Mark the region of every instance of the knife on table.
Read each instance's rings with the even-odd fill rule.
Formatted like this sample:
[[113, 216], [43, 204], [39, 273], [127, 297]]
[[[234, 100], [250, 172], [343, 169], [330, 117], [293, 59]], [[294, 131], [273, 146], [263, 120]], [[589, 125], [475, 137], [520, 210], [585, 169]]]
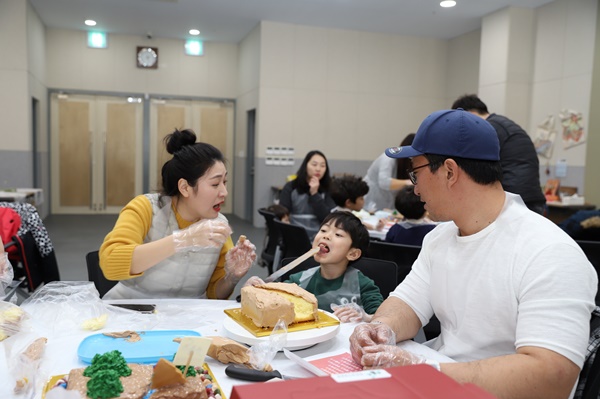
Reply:
[[285, 380], [296, 379], [301, 377], [295, 377], [284, 375], [282, 375], [279, 371], [275, 370], [269, 372], [265, 371], [257, 370], [232, 364], [227, 366], [225, 370], [226, 375], [232, 378], [244, 380], [249, 381], [262, 382], [267, 381], [274, 378], [279, 378]]
[[266, 282], [272, 282], [288, 272], [303, 262], [310, 257], [315, 255], [316, 253], [320, 251], [320, 247], [312, 248], [304, 254], [294, 260], [287, 265], [279, 269], [263, 280]]

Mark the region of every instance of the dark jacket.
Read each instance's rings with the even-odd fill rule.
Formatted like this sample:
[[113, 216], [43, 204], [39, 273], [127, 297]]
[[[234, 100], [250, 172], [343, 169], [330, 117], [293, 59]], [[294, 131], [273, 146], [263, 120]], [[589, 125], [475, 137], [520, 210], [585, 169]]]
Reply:
[[539, 160], [533, 142], [527, 133], [517, 124], [511, 120], [503, 116], [495, 114], [490, 114], [486, 120], [495, 128], [498, 136], [500, 147], [500, 160], [503, 171], [503, 178], [502, 183], [504, 190], [513, 193], [520, 195], [525, 203], [540, 202], [545, 203], [545, 197], [542, 191], [539, 175]]

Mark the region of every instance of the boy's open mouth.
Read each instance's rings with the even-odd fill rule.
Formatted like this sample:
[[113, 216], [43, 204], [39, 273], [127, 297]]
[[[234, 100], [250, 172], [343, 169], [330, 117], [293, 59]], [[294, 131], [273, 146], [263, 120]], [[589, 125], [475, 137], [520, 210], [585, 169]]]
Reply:
[[329, 253], [330, 251], [329, 247], [325, 244], [322, 243], [318, 245], [320, 249], [319, 253]]

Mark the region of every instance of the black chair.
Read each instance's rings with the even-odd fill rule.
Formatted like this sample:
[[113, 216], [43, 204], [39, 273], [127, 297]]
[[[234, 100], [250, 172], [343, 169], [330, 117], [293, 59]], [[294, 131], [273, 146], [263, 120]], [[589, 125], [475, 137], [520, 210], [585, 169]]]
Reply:
[[301, 256], [312, 248], [312, 243], [306, 230], [303, 226], [285, 223], [275, 219], [274, 223], [281, 235], [281, 259], [291, 257], [295, 258]]
[[119, 282], [106, 279], [100, 267], [99, 262], [99, 256], [98, 251], [93, 251], [86, 254], [86, 262], [88, 274], [88, 280], [93, 282], [100, 295], [100, 299], [113, 287]]
[[597, 306], [600, 306], [600, 241], [587, 241], [580, 240], [576, 241], [586, 255], [591, 264], [593, 265], [598, 275], [599, 282], [598, 287], [598, 291], [596, 295], [595, 301]]
[[266, 233], [261, 256], [262, 264], [267, 267], [269, 275], [273, 273], [274, 266], [279, 264], [281, 253], [280, 243], [281, 239], [281, 235], [278, 226], [273, 222], [277, 219], [275, 214], [262, 208], [257, 211], [264, 217], [266, 225]]
[[600, 336], [600, 308], [596, 307], [592, 314], [590, 321], [590, 336], [588, 344], [588, 352], [584, 364], [580, 373], [578, 384], [574, 395], [574, 399], [597, 399], [600, 395], [600, 356], [598, 356], [598, 351], [600, 344], [597, 337]]
[[[396, 282], [398, 267], [394, 262], [363, 257], [353, 263], [352, 266], [359, 270], [366, 276], [373, 280], [379, 288], [384, 300], [396, 287]], [[281, 277], [281, 281], [288, 279], [290, 275], [319, 265], [312, 256]], [[281, 268], [297, 258], [296, 257], [282, 259]]]
[[[393, 261], [398, 265], [398, 277], [397, 284], [401, 283], [411, 271], [414, 262], [420, 253], [421, 247], [417, 246], [377, 241], [370, 241], [367, 253], [368, 257]], [[440, 323], [435, 314], [423, 328], [427, 340], [433, 339], [439, 335], [441, 331]]]
[[397, 282], [399, 285], [411, 271], [412, 265], [419, 255], [421, 248], [420, 246], [407, 245], [378, 241], [370, 241], [366, 256], [372, 258], [386, 260], [395, 262], [398, 266], [398, 278]]

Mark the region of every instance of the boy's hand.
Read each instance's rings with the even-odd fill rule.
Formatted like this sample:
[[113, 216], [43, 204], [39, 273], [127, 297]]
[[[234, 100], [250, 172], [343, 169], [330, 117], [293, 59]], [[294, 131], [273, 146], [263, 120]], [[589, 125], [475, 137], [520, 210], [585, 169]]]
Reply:
[[341, 322], [353, 322], [370, 321], [372, 316], [367, 314], [358, 304], [352, 302], [344, 305], [330, 304], [331, 308], [334, 312], [334, 315], [338, 317]]

